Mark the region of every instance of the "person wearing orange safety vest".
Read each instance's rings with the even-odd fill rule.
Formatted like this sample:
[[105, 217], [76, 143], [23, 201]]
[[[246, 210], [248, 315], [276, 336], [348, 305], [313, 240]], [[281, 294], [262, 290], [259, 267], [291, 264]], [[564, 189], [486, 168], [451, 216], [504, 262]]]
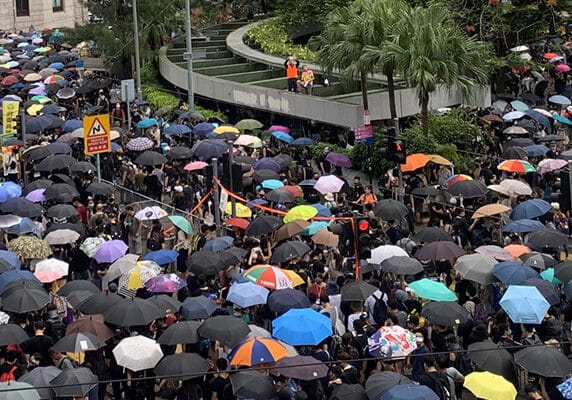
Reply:
[[297, 88], [298, 76], [299, 61], [293, 56], [289, 56], [284, 63], [286, 76], [288, 84], [288, 91], [296, 92]]

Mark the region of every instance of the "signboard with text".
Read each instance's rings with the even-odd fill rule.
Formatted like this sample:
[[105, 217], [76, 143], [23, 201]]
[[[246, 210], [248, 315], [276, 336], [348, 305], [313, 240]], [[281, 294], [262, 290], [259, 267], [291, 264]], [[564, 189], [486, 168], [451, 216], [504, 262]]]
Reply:
[[89, 155], [111, 152], [110, 127], [110, 119], [109, 114], [99, 114], [101, 115], [87, 116], [83, 118], [84, 138], [84, 154]]
[[366, 144], [372, 144], [373, 142], [373, 128], [370, 124], [366, 126], [360, 127], [354, 129], [354, 133], [355, 139], [356, 142], [360, 142]]
[[18, 116], [19, 110], [19, 101], [5, 101], [2, 103], [3, 119], [3, 135], [17, 135], [17, 124], [15, 120]]

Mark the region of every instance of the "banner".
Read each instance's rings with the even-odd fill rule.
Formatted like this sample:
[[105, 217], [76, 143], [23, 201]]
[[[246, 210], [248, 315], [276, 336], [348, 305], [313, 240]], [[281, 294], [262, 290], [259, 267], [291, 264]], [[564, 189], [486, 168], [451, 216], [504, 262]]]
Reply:
[[[5, 101], [2, 103], [3, 121], [3, 135], [17, 135], [17, 125], [14, 119], [18, 116], [19, 110], [19, 102], [15, 101]], [[24, 121], [21, 122], [24, 123]]]

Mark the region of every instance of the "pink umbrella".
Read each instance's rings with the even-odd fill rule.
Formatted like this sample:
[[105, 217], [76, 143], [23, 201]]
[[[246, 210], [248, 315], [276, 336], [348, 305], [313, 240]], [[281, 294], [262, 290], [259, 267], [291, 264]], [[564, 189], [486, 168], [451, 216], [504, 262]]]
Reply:
[[59, 272], [55, 271], [38, 271], [34, 273], [34, 275], [41, 283], [50, 283], [55, 281], [63, 277]]
[[536, 111], [548, 117], [552, 117], [552, 114], [547, 110], [540, 108], [534, 108], [533, 111]]
[[537, 168], [537, 173], [542, 175], [542, 174], [558, 170], [568, 165], [568, 161], [560, 159], [545, 159], [541, 161], [540, 161]]
[[565, 64], [560, 64], [555, 67], [556, 71], [561, 72], [567, 72], [571, 71], [572, 68], [569, 66]]
[[35, 203], [37, 203], [42, 202], [47, 200], [44, 194], [45, 190], [46, 189], [36, 189], [28, 193], [25, 197], [26, 199]]
[[289, 133], [289, 128], [288, 128], [284, 126], [277, 125], [273, 125], [267, 130], [272, 131], [278, 131], [286, 133]]
[[333, 193], [338, 193], [343, 186], [345, 182], [339, 178], [334, 175], [327, 175], [319, 178], [315, 185], [314, 184], [314, 189], [322, 194]]
[[476, 253], [488, 256], [495, 258], [499, 260], [505, 261], [514, 259], [513, 255], [498, 246], [492, 245], [484, 245], [475, 249]]
[[196, 161], [194, 162], [188, 163], [184, 168], [184, 170], [191, 171], [199, 170], [209, 165], [208, 163], [201, 161]]

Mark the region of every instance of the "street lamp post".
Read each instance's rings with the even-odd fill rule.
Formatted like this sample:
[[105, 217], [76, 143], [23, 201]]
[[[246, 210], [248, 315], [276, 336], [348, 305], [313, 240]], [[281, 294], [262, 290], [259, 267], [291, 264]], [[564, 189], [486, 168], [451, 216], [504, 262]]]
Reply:
[[190, 4], [191, 0], [185, 0], [185, 10], [186, 16], [185, 20], [186, 46], [187, 76], [188, 82], [188, 98], [189, 110], [192, 111], [194, 110], [194, 100], [193, 83], [192, 79], [193, 75], [192, 58], [192, 44], [191, 21], [191, 8]]
[[132, 6], [133, 16], [133, 31], [134, 35], [135, 57], [136, 82], [137, 98], [142, 100], [141, 79], [140, 56], [139, 36], [137, 4], [137, 0], [133, 0]]

